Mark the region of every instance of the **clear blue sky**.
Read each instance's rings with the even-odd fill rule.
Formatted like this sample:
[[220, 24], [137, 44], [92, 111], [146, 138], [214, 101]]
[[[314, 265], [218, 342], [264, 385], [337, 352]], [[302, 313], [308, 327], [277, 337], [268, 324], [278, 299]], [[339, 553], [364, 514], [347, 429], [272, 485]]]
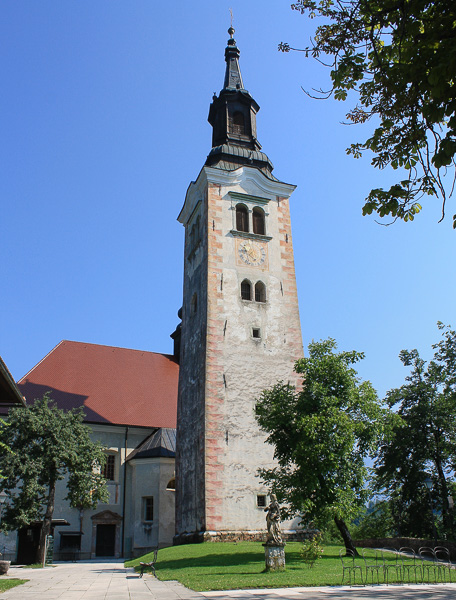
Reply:
[[418, 347], [426, 358], [431, 356], [430, 344], [438, 340], [437, 320], [455, 325], [455, 236], [449, 219], [439, 225], [439, 201], [425, 200], [423, 212], [414, 223], [383, 227], [361, 214], [362, 201], [372, 186], [388, 186], [392, 175], [371, 169], [369, 157], [358, 161], [345, 155], [346, 146], [365, 137], [369, 131], [341, 125], [349, 104], [310, 100], [300, 88], [328, 87], [328, 71], [300, 54], [281, 54], [276, 45], [283, 40], [294, 46], [306, 45], [316, 23], [291, 10], [289, 0], [212, 0], [161, 2], [154, 0], [20, 0], [3, 0], [0, 5], [1, 66], [0, 245], [1, 254], [0, 353], [14, 376], [18, 380], [63, 339], [172, 353], [171, 333], [178, 322], [176, 313], [182, 301], [183, 229], [176, 221], [190, 181], [196, 178], [211, 147], [211, 129], [206, 119], [213, 92], [221, 90], [224, 74], [224, 52], [232, 7], [244, 83], [261, 107], [258, 119], [258, 139], [275, 166], [274, 175], [298, 186], [292, 197], [293, 238], [304, 343], [329, 336], [336, 338], [341, 349], [357, 349], [367, 353], [359, 372], [383, 395], [387, 389], [401, 384], [406, 373], [397, 357], [400, 349]]

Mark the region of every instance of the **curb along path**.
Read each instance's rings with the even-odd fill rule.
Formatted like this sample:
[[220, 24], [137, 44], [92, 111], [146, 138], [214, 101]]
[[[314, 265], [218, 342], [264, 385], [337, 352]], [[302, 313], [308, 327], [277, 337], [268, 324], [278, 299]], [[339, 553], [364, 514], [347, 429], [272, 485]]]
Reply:
[[141, 580], [132, 568], [124, 569], [122, 560], [105, 560], [101, 561], [83, 561], [75, 563], [57, 563], [55, 567], [36, 569], [11, 567], [8, 576], [0, 578], [13, 578], [30, 579], [27, 583], [0, 594], [0, 600], [397, 600], [456, 600], [456, 584], [434, 585], [417, 585], [349, 587], [311, 588], [289, 588], [277, 589], [220, 591], [199, 593], [188, 589], [174, 581], [162, 582], [147, 574]]

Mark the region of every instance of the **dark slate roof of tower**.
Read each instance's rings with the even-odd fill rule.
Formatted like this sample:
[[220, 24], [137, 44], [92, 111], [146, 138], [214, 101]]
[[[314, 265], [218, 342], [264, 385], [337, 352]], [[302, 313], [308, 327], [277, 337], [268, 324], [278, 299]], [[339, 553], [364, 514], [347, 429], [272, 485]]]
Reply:
[[161, 428], [149, 436], [128, 456], [128, 460], [141, 458], [160, 457], [164, 457], [175, 458], [176, 444], [176, 429], [170, 428]]
[[230, 27], [228, 31], [230, 38], [227, 43], [227, 46], [225, 50], [225, 60], [227, 64], [226, 67], [224, 85], [224, 89], [244, 89], [241, 72], [240, 71], [239, 60], [240, 52], [236, 45], [236, 42], [233, 37], [235, 31], [233, 27]]
[[234, 170], [243, 165], [253, 166], [263, 171], [263, 173], [272, 179], [277, 179], [272, 176], [273, 165], [265, 153], [260, 151], [261, 146], [256, 137], [256, 114], [260, 107], [245, 88], [240, 70], [239, 61], [240, 52], [233, 37], [234, 30], [231, 26], [228, 31], [230, 35], [225, 52], [226, 67], [224, 85], [218, 96], [214, 94], [209, 112], [208, 121], [213, 126], [212, 147], [206, 161], [205, 165], [228, 170]]

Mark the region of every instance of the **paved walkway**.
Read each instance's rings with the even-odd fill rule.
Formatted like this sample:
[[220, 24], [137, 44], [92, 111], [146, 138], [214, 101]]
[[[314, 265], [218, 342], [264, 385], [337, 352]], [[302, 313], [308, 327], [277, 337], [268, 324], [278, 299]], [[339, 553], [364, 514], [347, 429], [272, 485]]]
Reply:
[[124, 569], [122, 560], [106, 560], [101, 562], [89, 561], [81, 561], [77, 563], [59, 563], [55, 566], [42, 569], [19, 568], [11, 567], [7, 578], [14, 577], [31, 580], [29, 582], [0, 594], [0, 600], [239, 600], [437, 600], [456, 600], [456, 584], [451, 584], [432, 586], [424, 585], [310, 588], [293, 588], [257, 590], [236, 590], [224, 592], [209, 592], [199, 593], [189, 590], [177, 582], [162, 582], [147, 574], [141, 580], [132, 568]]

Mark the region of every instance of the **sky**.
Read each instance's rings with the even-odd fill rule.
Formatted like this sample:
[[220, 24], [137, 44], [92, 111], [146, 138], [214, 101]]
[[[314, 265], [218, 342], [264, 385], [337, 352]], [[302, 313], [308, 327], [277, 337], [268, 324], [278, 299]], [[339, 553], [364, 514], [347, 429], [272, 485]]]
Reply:
[[364, 351], [367, 357], [359, 366], [360, 377], [370, 380], [381, 396], [403, 383], [407, 372], [397, 357], [402, 348], [418, 348], [426, 360], [432, 357], [431, 345], [439, 340], [437, 321], [456, 326], [454, 312], [456, 287], [454, 249], [456, 238], [450, 218], [439, 224], [440, 204], [436, 199], [424, 199], [423, 210], [414, 222], [383, 227], [361, 213], [363, 200], [372, 187], [389, 187], [395, 174], [371, 168], [369, 155], [358, 161], [344, 153], [349, 144], [367, 138], [370, 128], [342, 125], [351, 103], [312, 100], [301, 89], [329, 88], [329, 70], [300, 53], [283, 54], [277, 51], [279, 41], [298, 47], [306, 46], [317, 22], [291, 10], [289, 0], [211, 0], [160, 2], [153, 0], [3, 0], [0, 4], [1, 63], [0, 224], [1, 279], [0, 294], [0, 354], [16, 380], [23, 376], [63, 339], [172, 354], [171, 332], [175, 329], [182, 300], [184, 230], [177, 220], [189, 184], [197, 177], [211, 148], [211, 128], [206, 119], [213, 93], [222, 89], [225, 69], [224, 52], [232, 8], [244, 84], [261, 108], [257, 118], [258, 138], [275, 167], [275, 177], [298, 186], [291, 199], [292, 229], [304, 349], [312, 339], [336, 338], [340, 349]]

